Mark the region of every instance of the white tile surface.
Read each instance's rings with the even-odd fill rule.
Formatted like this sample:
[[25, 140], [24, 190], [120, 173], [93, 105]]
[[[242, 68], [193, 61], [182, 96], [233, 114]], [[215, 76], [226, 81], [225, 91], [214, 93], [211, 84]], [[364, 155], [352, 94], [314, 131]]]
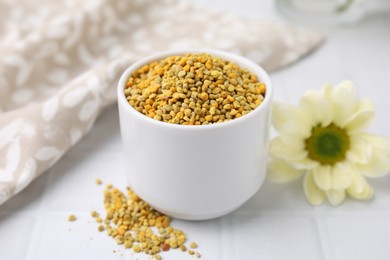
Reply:
[[0, 215], [0, 259], [23, 259], [27, 251], [27, 248], [31, 241], [32, 236], [34, 227], [36, 224], [37, 218], [32, 214], [22, 214], [19, 212], [2, 212]]
[[[303, 260], [307, 259], [342, 260], [386, 260], [390, 259], [390, 175], [384, 178], [370, 181], [376, 191], [375, 200], [368, 202], [357, 202], [349, 199], [337, 209], [327, 205], [312, 208], [305, 200], [300, 180], [283, 186], [266, 183], [256, 195], [237, 211], [220, 219], [200, 222], [173, 221], [173, 225], [184, 230], [191, 240], [197, 241], [203, 259], [228, 259]], [[124, 173], [117, 113], [116, 107], [111, 107], [101, 116], [90, 134], [66, 155], [49, 171], [32, 183], [29, 187], [0, 207], [0, 260], [27, 259], [41, 260], [52, 259], [149, 259], [143, 255], [136, 255], [115, 245], [112, 239], [96, 231], [97, 226], [88, 214], [92, 209], [102, 209], [102, 188], [93, 183], [97, 177], [120, 188], [125, 188], [126, 182]], [[390, 66], [390, 9], [388, 1], [373, 1], [380, 8], [372, 8], [373, 15], [355, 27], [321, 29], [327, 36], [327, 41], [320, 49], [296, 64], [271, 75], [275, 86], [275, 100], [296, 103], [303, 92], [310, 88], [317, 88], [326, 82], [336, 83], [347, 78], [354, 80], [360, 94], [372, 98], [376, 104], [377, 116], [371, 129], [378, 133], [390, 135], [390, 121], [387, 114], [390, 110], [389, 94]], [[262, 1], [244, 0], [240, 1], [198, 0], [203, 4], [240, 14], [274, 20], [284, 20], [275, 12], [272, 0]], [[187, 254], [171, 251], [164, 255], [166, 259], [195, 259]], [[70, 213], [77, 214], [78, 221], [70, 223], [66, 219]]]
[[263, 213], [259, 213], [241, 214], [238, 212], [229, 217], [231, 223], [230, 227], [231, 237], [232, 253], [225, 259], [303, 259], [322, 259], [322, 253], [319, 236], [314, 218], [310, 216], [305, 216], [290, 214], [274, 214], [269, 212]]
[[383, 214], [374, 213], [370, 214], [359, 214], [339, 216], [333, 216], [326, 218], [326, 227], [328, 231], [331, 248], [333, 252], [334, 259], [338, 260], [351, 259], [365, 259], [388, 260], [390, 255], [390, 250], [388, 236], [390, 233], [390, 227], [388, 221], [390, 214]]
[[[50, 175], [48, 184], [45, 191], [47, 195], [43, 201], [43, 208], [50, 211], [67, 210], [86, 210], [86, 207], [93, 209], [102, 206], [103, 193], [101, 192], [102, 188], [96, 185], [92, 185], [97, 177], [97, 173], [100, 178], [104, 180], [113, 180], [113, 182], [122, 183], [127, 182], [123, 174], [124, 170], [122, 165], [123, 159], [122, 154], [117, 152], [102, 152], [95, 150], [87, 154], [81, 153], [77, 154], [72, 152], [68, 154], [56, 165], [50, 171]], [[69, 186], [70, 183], [74, 185]]]

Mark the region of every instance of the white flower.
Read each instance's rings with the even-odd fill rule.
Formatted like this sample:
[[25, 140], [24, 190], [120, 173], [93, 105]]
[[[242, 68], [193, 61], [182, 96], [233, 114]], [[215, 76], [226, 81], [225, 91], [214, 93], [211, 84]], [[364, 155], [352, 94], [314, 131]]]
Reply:
[[371, 100], [358, 98], [351, 82], [347, 81], [334, 87], [326, 86], [319, 91], [312, 90], [305, 93], [301, 99], [298, 106], [287, 105], [276, 103], [273, 108], [272, 120], [275, 129], [281, 134], [270, 142], [270, 152], [272, 156], [268, 169], [268, 180], [275, 182], [287, 182], [298, 178], [304, 175], [303, 185], [305, 194], [309, 202], [314, 205], [322, 204], [327, 198], [331, 204], [336, 205], [341, 204], [347, 195], [353, 198], [363, 200], [372, 198], [373, 190], [364, 177], [379, 177], [385, 175], [390, 170], [390, 140], [364, 132], [374, 116], [374, 109]]

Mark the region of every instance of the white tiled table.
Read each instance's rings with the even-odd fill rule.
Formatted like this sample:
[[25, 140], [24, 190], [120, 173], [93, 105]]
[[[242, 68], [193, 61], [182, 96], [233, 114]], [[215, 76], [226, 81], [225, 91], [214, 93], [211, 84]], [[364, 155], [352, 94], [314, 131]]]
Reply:
[[[305, 200], [300, 181], [285, 185], [276, 185], [266, 182], [259, 192], [241, 208], [228, 216], [210, 221], [194, 222], [174, 220], [173, 225], [184, 230], [191, 240], [197, 241], [204, 259], [249, 259], [278, 260], [291, 259], [296, 260], [329, 259], [344, 260], [386, 260], [390, 259], [390, 175], [379, 180], [370, 181], [376, 191], [376, 197], [371, 202], [357, 202], [350, 199], [336, 209], [328, 205], [312, 208]], [[125, 188], [125, 178], [116, 107], [111, 107], [100, 117], [91, 133], [57, 163], [51, 170], [40, 177], [24, 191], [0, 207], [0, 260], [27, 259], [45, 260], [51, 259], [149, 259], [142, 255], [134, 255], [115, 244], [114, 240], [97, 231], [97, 226], [90, 217], [90, 211], [96, 209], [102, 211], [102, 186], [98, 186], [93, 182], [100, 177], [105, 183], [110, 182], [121, 188]], [[360, 95], [371, 97], [376, 104], [377, 116], [370, 130], [385, 135], [390, 135], [390, 121], [387, 116], [390, 109], [389, 93], [390, 71], [390, 11], [383, 0], [377, 9], [377, 14], [370, 17], [358, 26], [323, 30], [328, 38], [326, 43], [317, 51], [297, 64], [271, 75], [275, 86], [275, 100], [296, 103], [300, 95], [309, 88], [318, 88], [325, 82], [336, 83], [345, 79], [353, 79]], [[207, 1], [200, 2], [241, 14], [275, 20], [280, 20], [272, 5], [272, 1]], [[165, 259], [195, 259], [176, 250], [164, 254]], [[78, 216], [78, 221], [71, 223], [66, 220], [71, 212]]]

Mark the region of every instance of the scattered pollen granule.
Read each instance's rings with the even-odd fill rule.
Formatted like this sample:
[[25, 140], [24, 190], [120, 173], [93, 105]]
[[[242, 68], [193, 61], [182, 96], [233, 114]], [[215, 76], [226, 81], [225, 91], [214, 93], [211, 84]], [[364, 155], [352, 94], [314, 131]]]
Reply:
[[68, 221], [71, 222], [75, 221], [76, 220], [76, 216], [74, 214], [70, 214], [68, 217]]
[[[99, 224], [98, 231], [105, 231], [110, 236], [114, 238], [117, 244], [122, 245], [127, 249], [131, 249], [136, 253], [143, 253], [151, 255], [156, 259], [161, 259], [160, 253], [174, 249], [186, 249], [185, 243], [187, 238], [186, 234], [182, 231], [174, 228], [170, 226], [171, 218], [155, 210], [148, 204], [142, 200], [129, 188], [127, 188], [127, 195], [111, 185], [104, 190], [104, 203], [106, 214], [104, 221], [100, 218], [100, 214], [95, 211], [91, 211], [91, 215]], [[190, 246], [192, 248], [197, 244], [193, 242]]]

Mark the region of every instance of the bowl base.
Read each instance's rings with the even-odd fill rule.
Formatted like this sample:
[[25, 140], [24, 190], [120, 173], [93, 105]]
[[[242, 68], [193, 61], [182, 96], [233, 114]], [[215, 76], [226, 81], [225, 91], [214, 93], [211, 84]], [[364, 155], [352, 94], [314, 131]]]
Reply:
[[245, 202], [237, 206], [236, 206], [227, 210], [216, 212], [204, 214], [185, 214], [163, 210], [157, 207], [154, 207], [155, 209], [164, 214], [177, 219], [186, 220], [199, 221], [204, 220], [208, 220], [224, 216], [236, 210], [242, 206]]

